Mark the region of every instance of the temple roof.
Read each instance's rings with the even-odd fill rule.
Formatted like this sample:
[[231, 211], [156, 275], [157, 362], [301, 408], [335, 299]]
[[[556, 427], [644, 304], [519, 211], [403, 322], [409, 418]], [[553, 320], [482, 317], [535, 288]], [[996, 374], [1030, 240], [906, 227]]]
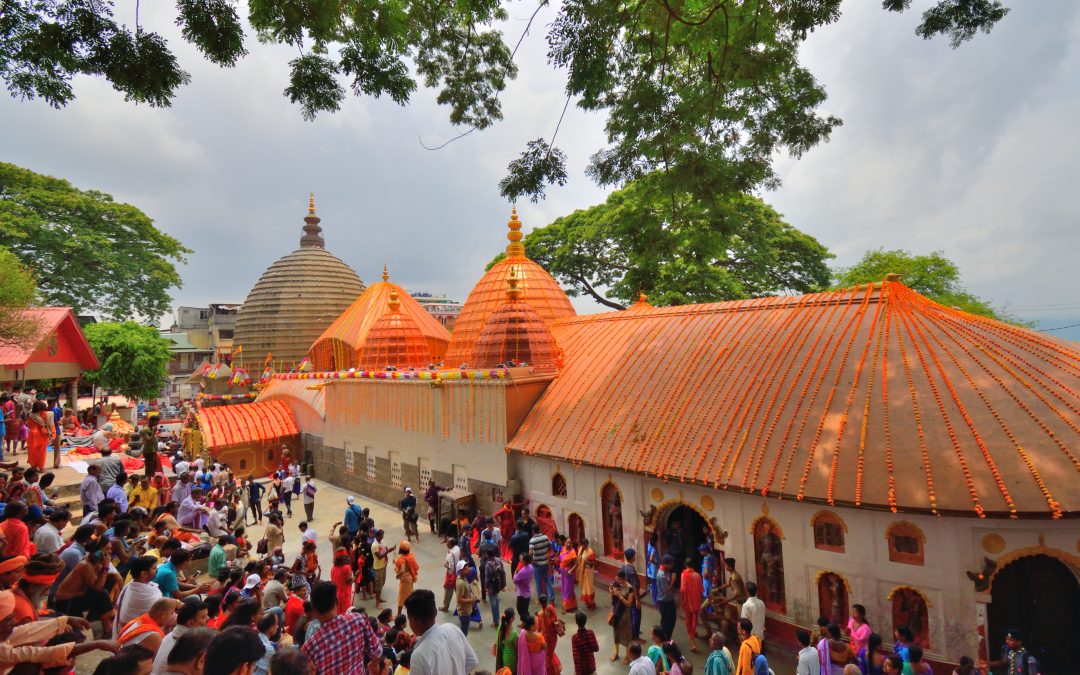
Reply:
[[565, 364], [508, 445], [509, 450], [714, 487], [822, 503], [915, 512], [989, 516], [1042, 517], [1080, 514], [1080, 461], [1080, 345], [936, 304], [895, 280], [819, 294], [596, 314], [556, 323], [551, 330], [564, 352]]
[[427, 340], [429, 355], [424, 361], [424, 366], [432, 360], [439, 361], [446, 350], [451, 337], [447, 329], [401, 287], [389, 281], [388, 273], [384, 267], [383, 281], [374, 283], [335, 319], [310, 346], [310, 353], [315, 371], [342, 370], [358, 366], [361, 357], [360, 352], [369, 333], [379, 318], [390, 311], [390, 294], [396, 292], [400, 305], [400, 312], [410, 317]]
[[426, 339], [412, 315], [402, 311], [399, 296], [396, 290], [391, 290], [389, 295], [388, 310], [373, 323], [359, 350], [359, 362], [358, 367], [367, 370], [377, 370], [392, 366], [400, 369], [425, 368], [434, 360]]
[[244, 404], [202, 408], [199, 413], [200, 426], [206, 447], [213, 448], [235, 445], [275, 442], [300, 433], [291, 409], [282, 400], [276, 400]]
[[287, 369], [303, 359], [312, 343], [364, 290], [364, 285], [352, 269], [325, 249], [318, 217], [311, 202], [298, 249], [279, 259], [264, 272], [248, 295], [237, 317], [233, 344], [242, 347], [245, 358], [263, 360], [268, 352], [280, 369]]
[[[100, 367], [99, 362], [70, 307], [42, 307], [23, 309], [19, 315], [37, 324], [36, 336], [23, 344], [11, 344], [0, 342], [0, 368], [15, 370], [25, 369], [35, 358], [54, 362], [60, 358], [69, 358], [77, 362], [83, 370], [93, 370]], [[63, 354], [59, 354], [60, 339], [66, 349]]]
[[533, 308], [522, 300], [515, 269], [511, 267], [505, 303], [489, 316], [475, 342], [467, 360], [475, 368], [493, 368], [500, 365], [504, 367], [514, 364], [527, 365], [541, 369], [556, 369], [561, 359], [561, 354], [549, 328]]
[[510, 244], [506, 248], [506, 257], [493, 265], [473, 288], [456, 320], [444, 361], [447, 367], [455, 368], [464, 363], [473, 366], [468, 360], [474, 343], [488, 318], [506, 303], [506, 281], [512, 269], [520, 281], [522, 301], [528, 303], [545, 322], [549, 323], [576, 315], [568, 297], [551, 275], [538, 264], [525, 256], [525, 251], [520, 230], [522, 225], [514, 209], [508, 223]]

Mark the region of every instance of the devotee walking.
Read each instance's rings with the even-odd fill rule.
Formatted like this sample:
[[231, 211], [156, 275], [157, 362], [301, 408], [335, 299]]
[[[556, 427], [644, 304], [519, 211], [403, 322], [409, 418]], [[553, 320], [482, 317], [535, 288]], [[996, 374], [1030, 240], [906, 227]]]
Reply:
[[760, 639], [752, 633], [753, 625], [749, 619], [741, 618], [738, 623], [737, 632], [740, 643], [736, 675], [755, 675], [755, 660], [762, 655], [762, 644]]
[[498, 556], [498, 550], [485, 549], [484, 553], [483, 572], [482, 576], [484, 588], [490, 608], [493, 628], [498, 626], [500, 611], [500, 593], [506, 588], [506, 577], [502, 559]]
[[[703, 675], [734, 675], [735, 667], [732, 659], [725, 645], [726, 639], [722, 633], [715, 632], [710, 636], [709, 645], [711, 650], [706, 660]], [[819, 670], [815, 669], [812, 673], [805, 673], [798, 669], [796, 675], [820, 675]], [[816, 651], [811, 646], [810, 650], [816, 663]], [[807, 636], [807, 645], [809, 645], [809, 633], [803, 629]], [[802, 663], [801, 651], [799, 664]]]
[[517, 648], [517, 668], [514, 675], [547, 675], [547, 668], [549, 648], [544, 637], [539, 631], [535, 617], [526, 614], [522, 619]]
[[661, 625], [666, 636], [672, 636], [676, 625], [676, 607], [673, 584], [673, 573], [674, 559], [669, 555], [664, 555], [656, 577], [657, 593], [657, 604], [661, 619]]
[[[614, 652], [610, 659], [613, 663], [619, 659], [619, 646], [631, 647], [636, 644], [632, 637], [632, 610], [640, 598], [627, 581], [625, 569], [619, 569], [610, 587], [612, 607], [609, 623], [613, 627], [614, 640]], [[630, 658], [629, 654], [623, 663], [628, 663]]]
[[680, 590], [685, 622], [691, 645], [690, 651], [697, 654], [698, 621], [703, 599], [703, 588], [702, 577], [692, 566], [692, 560], [687, 559], [680, 579]]
[[763, 601], [757, 597], [757, 585], [753, 582], [746, 583], [746, 591], [748, 596], [742, 607], [740, 618], [745, 618], [750, 620], [753, 626], [752, 632], [762, 643], [764, 639], [765, 623], [765, 607]]
[[596, 555], [590, 545], [589, 540], [584, 539], [578, 552], [577, 582], [581, 589], [581, 600], [589, 610], [596, 609], [595, 600], [595, 577]]
[[526, 553], [522, 558], [519, 566], [513, 576], [513, 580], [515, 587], [516, 607], [518, 615], [524, 618], [529, 612], [529, 608], [531, 600], [531, 586], [535, 572], [532, 564], [532, 559], [530, 554]]
[[263, 515], [261, 501], [265, 488], [262, 484], [254, 480], [253, 476], [249, 475], [247, 479], [247, 485], [249, 497], [248, 501], [253, 517], [252, 525], [262, 523]]
[[400, 614], [407, 598], [412, 594], [414, 585], [418, 578], [419, 566], [411, 551], [411, 543], [403, 540], [398, 546], [399, 554], [395, 562], [395, 575], [399, 583], [399, 588], [397, 604], [397, 613]]
[[45, 401], [35, 401], [32, 406], [32, 412], [26, 417], [27, 437], [25, 447], [27, 448], [29, 465], [40, 470], [44, 470], [47, 459], [47, 450], [50, 443], [57, 443], [56, 431], [55, 426], [46, 413], [48, 407]]
[[475, 576], [475, 570], [467, 560], [462, 560], [457, 563], [457, 579], [455, 585], [455, 589], [457, 600], [457, 614], [462, 633], [468, 637], [470, 625], [473, 620], [474, 610], [479, 602], [480, 590]]
[[442, 606], [439, 611], [450, 612], [449, 605], [453, 597], [457, 575], [457, 564], [460, 559], [460, 549], [454, 539], [448, 537], [446, 540], [447, 553], [444, 560], [444, 602]]
[[399, 503], [399, 509], [401, 513], [406, 540], [410, 540], [413, 536], [419, 542], [418, 523], [418, 515], [416, 511], [417, 501], [414, 495], [411, 487], [404, 487], [404, 496]]
[[308, 476], [303, 489], [303, 500], [307, 521], [314, 521], [315, 496], [318, 488], [314, 483], [312, 477]]
[[[434, 594], [428, 590], [416, 590], [405, 601], [409, 627], [417, 637], [413, 647], [409, 675], [468, 675], [479, 665], [475, 653], [462, 632], [451, 624], [436, 624], [437, 613]], [[531, 675], [527, 672], [523, 673], [519, 670], [517, 675]], [[544, 671], [533, 671], [540, 674]]]
[[[811, 635], [809, 631], [803, 628], [796, 629], [796, 638], [801, 648], [797, 655], [797, 662], [796, 675], [821, 675], [821, 665], [819, 656], [817, 650], [811, 643]], [[705, 675], [710, 675], [707, 667]]]
[[600, 650], [594, 632], [586, 627], [587, 615], [579, 611], [575, 615], [575, 621], [578, 628], [571, 640], [575, 675], [594, 675], [596, 671], [595, 654]]
[[628, 647], [628, 662], [629, 666], [628, 675], [655, 675], [657, 671], [655, 664], [647, 657], [642, 655], [641, 644], [634, 642]]
[[532, 557], [532, 563], [534, 570], [534, 578], [536, 585], [538, 597], [553, 597], [553, 589], [551, 585], [550, 569], [551, 543], [550, 539], [540, 531], [539, 525], [534, 523], [532, 527], [532, 536], [529, 541], [529, 552]]
[[637, 642], [641, 640], [640, 631], [641, 614], [640, 605], [640, 598], [641, 594], [640, 581], [634, 563], [637, 554], [633, 548], [627, 548], [624, 552], [624, 564], [620, 569], [624, 574], [624, 579], [629, 585], [634, 595], [636, 596], [634, 604], [630, 606], [631, 620], [631, 627], [632, 639]]
[[347, 506], [343, 518], [343, 523], [350, 535], [355, 538], [359, 532], [362, 519], [362, 510], [355, 502], [355, 498], [351, 495], [346, 497]]

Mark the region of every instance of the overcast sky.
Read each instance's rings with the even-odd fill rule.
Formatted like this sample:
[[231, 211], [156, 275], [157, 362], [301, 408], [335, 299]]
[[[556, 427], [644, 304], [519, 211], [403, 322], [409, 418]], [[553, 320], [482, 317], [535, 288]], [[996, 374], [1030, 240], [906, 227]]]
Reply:
[[[527, 140], [550, 136], [563, 103], [563, 74], [545, 66], [544, 26], [537, 23], [518, 55], [521, 73], [503, 96], [505, 120], [433, 153], [419, 143], [437, 144], [456, 134], [430, 91], [420, 91], [405, 109], [386, 101], [350, 98], [341, 112], [307, 123], [282, 95], [293, 50], [263, 46], [248, 35], [249, 54], [236, 68], [222, 70], [203, 61], [175, 32], [172, 3], [146, 3], [141, 12], [143, 25], [165, 34], [193, 79], [168, 110], [128, 104], [102, 80], [77, 79], [77, 101], [62, 110], [0, 96], [0, 119], [4, 120], [3, 160], [106, 192], [140, 207], [163, 229], [196, 251], [182, 271], [185, 287], [173, 294], [178, 305], [241, 301], [265, 267], [297, 246], [309, 191], [314, 191], [328, 249], [353, 267], [365, 282], [377, 279], [385, 261], [394, 280], [409, 288], [464, 298], [490, 258], [504, 247], [508, 207], [495, 186]], [[783, 187], [765, 195], [795, 226], [817, 237], [837, 254], [837, 264], [852, 264], [870, 247], [904, 247], [920, 253], [939, 249], [959, 264], [968, 288], [1046, 329], [1080, 322], [1080, 291], [1072, 275], [1080, 248], [1079, 201], [1080, 3], [1069, 0], [1014, 2], [1011, 14], [993, 31], [954, 51], [945, 40], [923, 41], [912, 32], [926, 1], [915, 0], [915, 11], [900, 15], [883, 12], [877, 2], [847, 2], [840, 22], [814, 34], [804, 48], [804, 61], [830, 92], [825, 111], [845, 119], [829, 141], [798, 160], [779, 158]], [[605, 199], [582, 171], [589, 155], [603, 145], [602, 118], [570, 109], [557, 141], [570, 155], [570, 183], [539, 204], [518, 204], [526, 230]], [[506, 31], [517, 37], [531, 11], [514, 4]], [[1080, 340], [1080, 327], [1053, 334]], [[591, 301], [577, 301], [579, 311], [600, 311]]]

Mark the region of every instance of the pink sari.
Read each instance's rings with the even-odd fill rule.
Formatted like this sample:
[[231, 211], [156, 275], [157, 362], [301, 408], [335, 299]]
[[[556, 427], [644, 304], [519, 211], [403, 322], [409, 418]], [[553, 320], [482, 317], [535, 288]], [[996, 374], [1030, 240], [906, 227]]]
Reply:
[[516, 675], [547, 675], [546, 658], [546, 642], [541, 634], [521, 629], [518, 641], [517, 656], [517, 666]]

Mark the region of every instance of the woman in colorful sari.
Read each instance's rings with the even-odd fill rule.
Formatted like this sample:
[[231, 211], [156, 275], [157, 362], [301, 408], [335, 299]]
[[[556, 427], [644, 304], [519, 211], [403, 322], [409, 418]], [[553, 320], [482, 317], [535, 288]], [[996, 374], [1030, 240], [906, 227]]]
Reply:
[[44, 470], [49, 442], [55, 438], [55, 427], [46, 414], [47, 406], [46, 401], [36, 401], [33, 405], [32, 411], [27, 418], [28, 436], [27, 442], [28, 454], [28, 464], [40, 470]]
[[513, 608], [504, 610], [500, 620], [496, 642], [493, 646], [493, 651], [496, 661], [496, 670], [506, 669], [513, 675], [518, 664], [518, 648], [519, 632], [513, 625], [517, 614]]
[[540, 599], [541, 611], [536, 615], [537, 630], [543, 635], [547, 648], [547, 660], [546, 671], [548, 675], [561, 675], [561, 663], [556, 653], [557, 642], [560, 636], [565, 633], [564, 624], [559, 620], [553, 602], [541, 595]]
[[562, 546], [562, 550], [558, 558], [563, 611], [568, 614], [577, 610], [577, 601], [575, 593], [576, 573], [578, 565], [578, 554], [573, 543], [568, 541], [564, 535], [557, 535]]
[[547, 655], [549, 651], [544, 636], [538, 632], [536, 618], [527, 615], [522, 618], [522, 629], [519, 634], [517, 648], [517, 668], [514, 675], [548, 675], [547, 666]]
[[589, 541], [586, 539], [582, 541], [578, 554], [577, 582], [581, 589], [581, 600], [589, 610], [595, 609], [595, 573], [596, 555], [590, 546]]

